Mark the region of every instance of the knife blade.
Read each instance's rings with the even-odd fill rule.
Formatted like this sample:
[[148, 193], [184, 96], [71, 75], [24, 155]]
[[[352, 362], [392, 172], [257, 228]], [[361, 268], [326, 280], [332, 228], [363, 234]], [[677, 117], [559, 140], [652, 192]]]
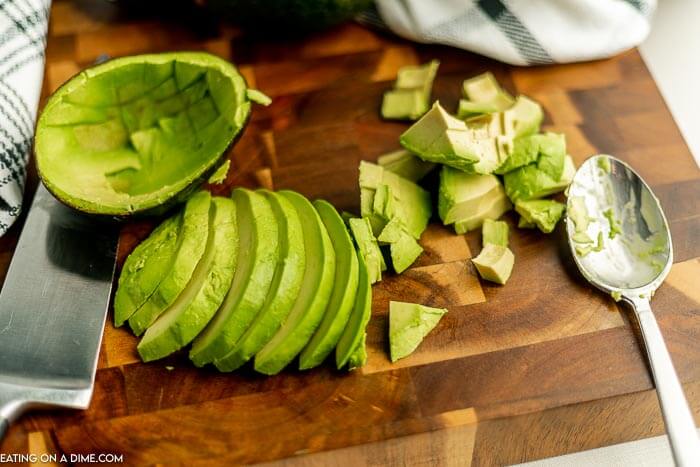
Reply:
[[29, 211], [0, 294], [0, 440], [12, 421], [25, 411], [37, 407], [55, 406], [86, 409], [92, 395], [99, 351], [109, 303], [115, 266], [118, 237], [118, 226], [98, 222], [74, 211], [60, 203], [40, 183]]

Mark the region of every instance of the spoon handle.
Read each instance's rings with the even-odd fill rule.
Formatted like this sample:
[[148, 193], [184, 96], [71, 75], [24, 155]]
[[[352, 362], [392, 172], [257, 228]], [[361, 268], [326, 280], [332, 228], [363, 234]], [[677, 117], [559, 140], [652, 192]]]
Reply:
[[638, 320], [652, 374], [654, 380], [674, 459], [679, 467], [700, 465], [700, 442], [693, 417], [685, 397], [684, 393], [658, 325], [650, 306], [649, 299], [633, 299], [634, 308]]

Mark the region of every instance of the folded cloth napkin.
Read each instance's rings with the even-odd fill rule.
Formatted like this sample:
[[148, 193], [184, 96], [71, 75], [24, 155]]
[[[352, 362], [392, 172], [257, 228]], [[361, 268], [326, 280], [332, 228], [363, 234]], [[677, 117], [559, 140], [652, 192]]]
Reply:
[[43, 77], [46, 38], [50, 4], [50, 0], [0, 0], [0, 235], [4, 234], [19, 216], [21, 210], [27, 164], [30, 154], [37, 110]]
[[[417, 42], [446, 44], [478, 53], [513, 65], [532, 65], [583, 61], [608, 57], [640, 44], [649, 33], [651, 17], [656, 7], [656, 0], [375, 0], [380, 18], [394, 33]], [[359, 18], [360, 22], [377, 24], [369, 13]]]

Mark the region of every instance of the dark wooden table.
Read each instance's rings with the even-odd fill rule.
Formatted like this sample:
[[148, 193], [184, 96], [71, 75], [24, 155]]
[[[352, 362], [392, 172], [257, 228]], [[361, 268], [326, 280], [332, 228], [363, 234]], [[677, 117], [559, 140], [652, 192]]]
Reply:
[[[11, 429], [1, 446], [2, 452], [123, 453], [127, 463], [231, 464], [290, 459], [284, 462], [325, 465], [505, 464], [535, 459], [662, 434], [663, 426], [650, 376], [627, 314], [609, 299], [586, 285], [573, 268], [562, 241], [561, 229], [550, 236], [519, 230], [511, 236], [516, 263], [512, 279], [504, 288], [480, 282], [468, 259], [480, 248], [478, 234], [459, 236], [436, 224], [421, 239], [426, 252], [402, 277], [388, 276], [374, 288], [373, 318], [369, 326], [369, 364], [353, 374], [336, 373], [330, 365], [305, 373], [289, 370], [276, 377], [262, 377], [248, 370], [226, 375], [194, 368], [183, 356], [149, 364], [140, 363], [135, 352], [136, 339], [126, 330], [106, 326], [93, 401], [87, 412], [57, 411], [28, 414]], [[206, 50], [236, 62], [251, 84], [275, 98], [270, 108], [256, 107], [248, 130], [231, 154], [234, 169], [225, 186], [213, 190], [225, 195], [234, 184], [296, 189], [310, 197], [324, 197], [343, 209], [358, 210], [357, 163], [394, 149], [405, 124], [382, 122], [378, 115], [381, 93], [390, 86], [399, 66], [441, 59], [433, 95], [449, 108], [456, 106], [462, 79], [490, 69], [512, 93], [524, 93], [540, 101], [546, 109], [545, 129], [566, 133], [570, 152], [577, 163], [598, 152], [611, 153], [631, 163], [650, 183], [661, 200], [671, 224], [676, 263], [668, 279], [654, 299], [654, 308], [696, 417], [700, 407], [700, 173], [639, 54], [633, 50], [612, 59], [590, 63], [536, 68], [509, 67], [465, 52], [444, 47], [416, 45], [351, 24], [303, 39], [267, 41], [247, 37], [233, 28], [171, 14], [123, 12], [117, 4], [95, 0], [57, 1], [53, 4], [43, 96], [99, 57], [182, 49]], [[390, 298], [447, 307], [451, 310], [414, 355], [393, 365], [386, 359], [387, 311]], [[145, 222], [125, 226], [120, 249], [120, 261], [152, 225]], [[3, 278], [19, 232], [19, 225], [0, 241], [0, 269]]]

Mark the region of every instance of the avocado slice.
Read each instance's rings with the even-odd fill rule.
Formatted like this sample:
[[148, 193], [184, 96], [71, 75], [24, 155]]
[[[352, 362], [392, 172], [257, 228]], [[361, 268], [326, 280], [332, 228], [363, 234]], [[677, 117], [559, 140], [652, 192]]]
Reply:
[[464, 81], [462, 87], [462, 93], [465, 98], [459, 101], [458, 118], [466, 118], [478, 114], [491, 113], [508, 109], [513, 105], [515, 101], [511, 95], [502, 89], [492, 73], [487, 72]]
[[236, 206], [237, 224], [239, 235], [239, 248], [236, 270], [226, 297], [214, 317], [194, 341], [189, 356], [196, 366], [203, 366], [227, 355], [248, 328], [262, 308], [268, 294], [279, 259], [278, 226], [269, 200], [261, 194], [245, 189], [237, 188], [232, 191], [232, 198]]
[[504, 184], [507, 195], [514, 202], [521, 199], [526, 200], [540, 198], [563, 191], [569, 186], [576, 171], [572, 158], [567, 155], [564, 161], [564, 166], [561, 178], [557, 180], [552, 179], [547, 173], [539, 169], [536, 164], [530, 164], [507, 173], [504, 176]]
[[357, 348], [364, 340], [365, 330], [371, 315], [372, 292], [369, 272], [363, 256], [358, 252], [358, 287], [351, 314], [336, 347], [335, 355], [337, 368], [340, 369], [344, 367], [355, 353]]
[[478, 256], [472, 259], [473, 264], [475, 265], [479, 274], [483, 279], [503, 285], [510, 277], [514, 263], [514, 256], [509, 248], [491, 243], [488, 243], [483, 246], [482, 250]]
[[386, 268], [382, 254], [376, 239], [373, 234], [371, 225], [369, 219], [364, 218], [355, 218], [349, 219], [348, 224], [354, 239], [367, 268], [370, 282], [372, 284], [381, 280], [381, 274]]
[[563, 214], [566, 206], [562, 203], [553, 200], [544, 199], [540, 200], [518, 200], [515, 205], [515, 209], [528, 223], [535, 224], [543, 233], [551, 233], [554, 229], [559, 220]]
[[389, 186], [392, 197], [393, 210], [391, 217], [398, 217], [412, 236], [417, 239], [425, 229], [432, 212], [431, 199], [428, 192], [416, 184], [388, 170], [379, 165], [361, 160], [359, 170], [359, 183], [361, 190], [361, 214], [370, 218], [374, 234], [377, 236], [388, 220], [376, 215], [374, 198], [378, 189], [385, 185]]
[[413, 182], [417, 182], [423, 178], [435, 168], [436, 164], [431, 162], [427, 162], [420, 159], [409, 151], [404, 149], [401, 149], [396, 151], [379, 156], [377, 162], [381, 166], [385, 169]]
[[116, 58], [82, 71], [63, 85], [50, 97], [37, 123], [35, 146], [37, 168], [44, 185], [62, 202], [83, 212], [113, 217], [164, 211], [168, 205], [183, 201], [222, 164], [228, 149], [240, 135], [249, 118], [252, 94], [246, 92], [246, 81], [231, 63], [213, 55], [201, 52], [174, 52]]
[[179, 246], [172, 261], [172, 265], [168, 271], [164, 271], [164, 276], [157, 288], [145, 303], [136, 311], [132, 314], [128, 321], [133, 333], [140, 336], [158, 317], [164, 310], [170, 306], [185, 288], [191, 277], [194, 270], [204, 253], [208, 235], [209, 215], [211, 204], [211, 196], [209, 192], [201, 191], [190, 198], [185, 206], [180, 237]]
[[238, 240], [235, 219], [235, 204], [228, 198], [214, 197], [212, 201], [211, 218], [208, 236], [204, 254], [194, 271], [188, 285], [172, 304], [146, 331], [137, 348], [142, 360], [146, 362], [162, 358], [189, 344], [206, 325], [216, 312], [225, 297], [234, 274], [238, 247]]
[[179, 213], [167, 219], [154, 229], [150, 236], [138, 245], [127, 258], [121, 272], [114, 300], [114, 322], [117, 327], [121, 326], [136, 310], [140, 308], [157, 288], [165, 274], [170, 268], [178, 246], [179, 233], [182, 222], [182, 217]]
[[306, 263], [301, 290], [286, 320], [274, 336], [255, 356], [254, 367], [256, 371], [270, 375], [278, 373], [298, 355], [309, 341], [322, 320], [331, 296], [335, 274], [335, 253], [331, 241], [318, 213], [307, 199], [298, 193], [290, 191], [280, 191], [281, 195], [288, 199], [298, 212], [302, 224], [306, 257]]
[[348, 360], [348, 370], [351, 371], [356, 369], [365, 365], [367, 361], [366, 340], [366, 332], [364, 332], [362, 336], [360, 341], [355, 349], [351, 354]]
[[508, 240], [509, 228], [507, 223], [503, 221], [498, 221], [490, 219], [485, 219], [482, 228], [482, 245], [491, 244], [507, 247], [508, 245]]
[[327, 307], [320, 325], [307, 345], [300, 354], [300, 369], [308, 369], [319, 365], [331, 352], [338, 342], [350, 316], [358, 287], [358, 262], [354, 245], [349, 233], [336, 209], [326, 201], [317, 200], [313, 203], [329, 235], [334, 248], [336, 263], [333, 287]]
[[233, 371], [248, 361], [273, 337], [288, 315], [300, 291], [306, 263], [306, 259], [301, 220], [296, 210], [289, 200], [279, 194], [265, 190], [258, 191], [269, 199], [278, 226], [279, 244], [279, 262], [263, 307], [248, 328], [228, 354], [213, 362], [220, 371]]
[[399, 302], [391, 301], [389, 313], [390, 328], [389, 332], [390, 352], [391, 361], [394, 362], [411, 354], [419, 345], [422, 341], [448, 311], [447, 309], [434, 308], [412, 303]]

